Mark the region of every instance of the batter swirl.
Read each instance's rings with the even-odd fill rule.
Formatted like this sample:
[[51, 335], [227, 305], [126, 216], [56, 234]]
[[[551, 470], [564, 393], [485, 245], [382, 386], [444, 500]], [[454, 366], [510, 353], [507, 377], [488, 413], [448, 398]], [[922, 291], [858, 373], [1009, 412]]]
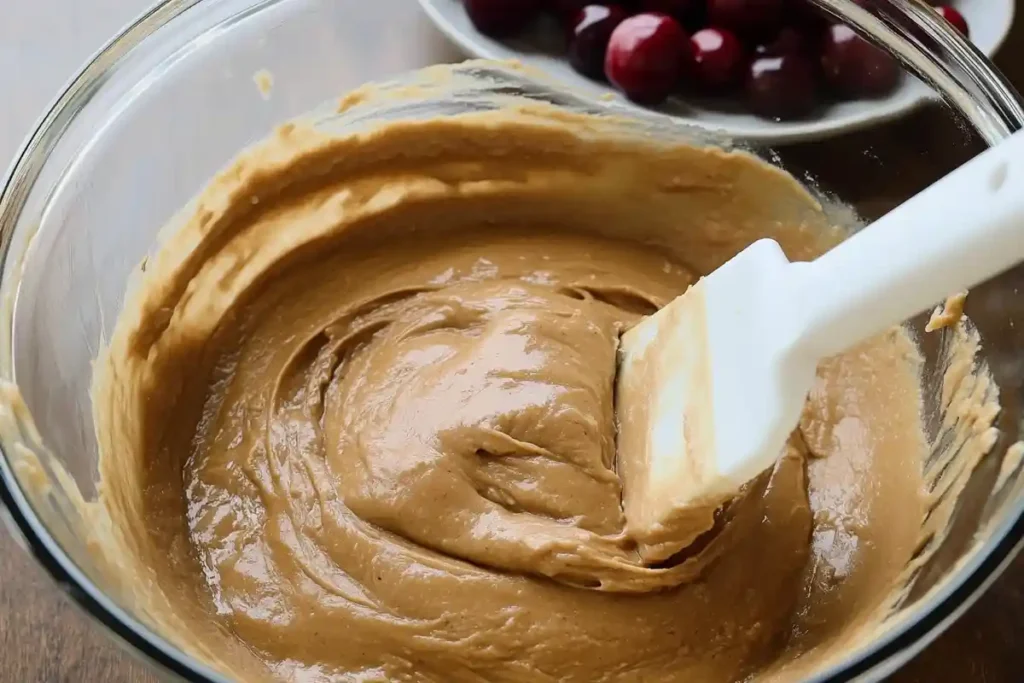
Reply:
[[774, 236], [796, 259], [818, 253], [837, 238], [817, 203], [793, 179], [746, 154], [688, 145], [669, 147], [615, 132], [615, 124], [538, 106], [375, 125], [348, 135], [290, 123], [215, 178], [139, 276], [96, 374], [97, 423], [102, 445], [102, 498], [124, 550], [124, 569], [153, 622], [191, 652], [238, 676], [300, 681], [735, 681], [758, 675], [787, 676], [873, 623], [916, 544], [921, 521], [921, 432], [914, 346], [896, 331], [823, 365], [800, 429], [773, 471], [764, 473], [693, 547], [657, 566], [645, 566], [623, 528], [620, 483], [615, 470], [614, 357], [619, 333], [759, 236]]

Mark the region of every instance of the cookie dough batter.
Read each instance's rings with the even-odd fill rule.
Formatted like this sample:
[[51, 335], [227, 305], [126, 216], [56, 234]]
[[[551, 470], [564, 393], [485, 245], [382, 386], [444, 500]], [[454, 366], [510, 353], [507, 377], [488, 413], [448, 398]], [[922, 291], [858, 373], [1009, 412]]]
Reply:
[[[305, 122], [288, 123], [214, 179], [138, 275], [109, 344], [98, 360], [94, 394], [102, 454], [101, 500], [112, 526], [105, 547], [145, 618], [193, 654], [238, 677], [306, 681], [739, 681], [752, 677], [791, 680], [851, 647], [884, 617], [918, 543], [925, 506], [921, 470], [924, 452], [915, 348], [903, 331], [892, 332], [823, 365], [805, 415], [785, 454], [688, 549], [655, 565], [644, 564], [625, 528], [615, 464], [614, 376], [617, 335], [759, 236], [775, 236], [792, 258], [811, 258], [839, 238], [815, 200], [792, 178], [747, 154], [686, 143], [665, 146], [621, 123], [520, 101], [518, 105], [425, 119], [374, 123], [343, 132]], [[342, 102], [345, 110], [402, 93], [368, 88]]]

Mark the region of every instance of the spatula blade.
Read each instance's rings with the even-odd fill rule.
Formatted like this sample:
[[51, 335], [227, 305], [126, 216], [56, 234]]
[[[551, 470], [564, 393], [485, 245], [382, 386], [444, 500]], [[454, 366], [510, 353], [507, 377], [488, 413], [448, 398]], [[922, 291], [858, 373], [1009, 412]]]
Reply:
[[714, 512], [778, 458], [799, 416], [814, 376], [816, 360], [804, 362], [791, 349], [796, 336], [792, 307], [793, 268], [776, 242], [763, 239], [749, 247], [661, 310], [622, 334], [616, 392], [618, 428], [617, 468], [623, 483], [623, 501], [628, 533], [640, 541], [640, 551], [648, 562], [666, 559], [714, 525]]

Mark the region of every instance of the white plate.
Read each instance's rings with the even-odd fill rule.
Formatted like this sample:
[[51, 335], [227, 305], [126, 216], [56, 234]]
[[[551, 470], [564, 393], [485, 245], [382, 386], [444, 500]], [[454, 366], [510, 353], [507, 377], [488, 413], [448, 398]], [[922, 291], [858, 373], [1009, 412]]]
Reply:
[[[814, 118], [790, 122], [772, 122], [744, 112], [739, 102], [729, 111], [717, 102], [718, 108], [703, 106], [694, 101], [670, 100], [658, 110], [680, 117], [699, 126], [724, 132], [729, 137], [776, 144], [821, 139], [895, 119], [910, 112], [930, 98], [931, 92], [924, 84], [912, 78], [906, 78], [898, 89], [884, 99], [838, 102], [821, 107]], [[471, 56], [493, 59], [515, 59], [543, 70], [581, 92], [599, 96], [612, 92], [608, 86], [588, 79], [576, 73], [564, 59], [559, 37], [543, 30], [523, 38], [500, 42], [477, 32], [466, 15], [460, 0], [418, 0], [424, 10], [439, 29]], [[972, 41], [986, 54], [992, 56], [1003, 42], [1012, 24], [1015, 0], [951, 0], [969, 22]], [[637, 107], [614, 92], [614, 99]]]

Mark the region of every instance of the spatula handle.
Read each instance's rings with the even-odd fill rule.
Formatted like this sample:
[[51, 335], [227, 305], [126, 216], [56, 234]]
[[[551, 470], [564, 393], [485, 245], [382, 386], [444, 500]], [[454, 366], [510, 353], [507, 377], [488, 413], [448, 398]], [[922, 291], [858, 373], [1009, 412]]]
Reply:
[[965, 164], [813, 262], [798, 265], [795, 296], [803, 310], [800, 347], [821, 357], [832, 355], [885, 330], [930, 307], [951, 294], [983, 282], [1024, 260], [1024, 132], [1019, 132]]

